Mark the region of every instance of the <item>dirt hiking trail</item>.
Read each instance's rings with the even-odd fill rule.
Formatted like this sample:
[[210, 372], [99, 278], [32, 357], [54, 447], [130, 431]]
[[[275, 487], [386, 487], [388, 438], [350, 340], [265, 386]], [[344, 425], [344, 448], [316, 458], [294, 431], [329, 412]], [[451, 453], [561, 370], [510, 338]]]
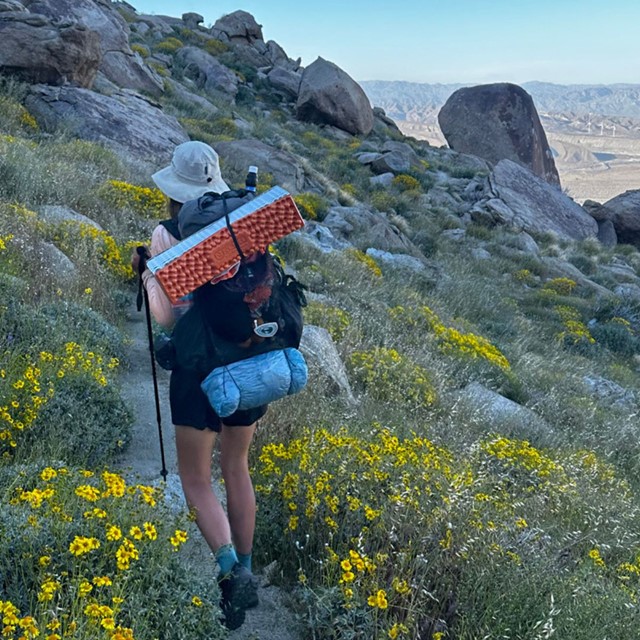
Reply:
[[[144, 308], [138, 313], [134, 299], [127, 313], [125, 330], [130, 340], [130, 368], [122, 375], [122, 397], [135, 416], [130, 446], [117, 462], [118, 467], [141, 483], [161, 484], [161, 460], [149, 347]], [[260, 605], [255, 609], [248, 611], [244, 625], [239, 629], [229, 633], [229, 638], [235, 640], [303, 640], [303, 634], [292, 612], [287, 608], [285, 595], [277, 586], [271, 585], [265, 573], [257, 571], [261, 586], [259, 591]], [[177, 470], [175, 442], [169, 407], [169, 373], [156, 366], [158, 381], [165, 457], [168, 473], [165, 492], [169, 503], [175, 510], [186, 510]], [[195, 527], [185, 548], [187, 562], [197, 572], [210, 571], [212, 586], [215, 581], [216, 564], [212, 553]], [[216, 473], [219, 469], [214, 460], [214, 489], [224, 505], [224, 492]]]

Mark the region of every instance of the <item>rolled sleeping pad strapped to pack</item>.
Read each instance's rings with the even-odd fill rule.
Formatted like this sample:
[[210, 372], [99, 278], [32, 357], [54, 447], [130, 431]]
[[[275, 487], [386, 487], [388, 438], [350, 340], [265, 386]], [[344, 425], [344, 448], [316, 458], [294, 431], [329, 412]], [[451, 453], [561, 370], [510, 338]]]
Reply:
[[276, 186], [228, 214], [233, 234], [229, 230], [224, 216], [146, 262], [148, 266], [173, 304], [202, 285], [225, 272], [241, 259], [236, 244], [246, 256], [266, 249], [269, 244], [304, 226], [304, 221], [292, 197], [286, 190]]
[[268, 404], [283, 397], [297, 393], [303, 389], [307, 383], [308, 371], [303, 355], [296, 348], [287, 348], [268, 352], [223, 366], [214, 369], [200, 385], [216, 413], [223, 419], [238, 410], [245, 410]]

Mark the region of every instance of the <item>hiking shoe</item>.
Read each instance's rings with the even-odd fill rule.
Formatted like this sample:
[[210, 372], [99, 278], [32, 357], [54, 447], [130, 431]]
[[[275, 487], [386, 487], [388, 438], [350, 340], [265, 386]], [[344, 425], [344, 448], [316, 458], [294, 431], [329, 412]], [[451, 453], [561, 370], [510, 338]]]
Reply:
[[232, 631], [238, 628], [244, 623], [246, 610], [257, 606], [259, 601], [257, 592], [258, 586], [256, 577], [245, 567], [237, 562], [233, 567], [231, 572], [223, 577], [217, 580], [221, 591], [221, 608], [224, 618], [224, 625]]

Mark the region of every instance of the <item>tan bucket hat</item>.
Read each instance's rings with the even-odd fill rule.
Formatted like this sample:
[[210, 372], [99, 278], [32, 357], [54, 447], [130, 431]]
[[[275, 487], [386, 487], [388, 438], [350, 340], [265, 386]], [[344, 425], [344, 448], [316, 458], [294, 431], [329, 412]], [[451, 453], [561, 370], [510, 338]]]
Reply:
[[221, 176], [218, 154], [208, 145], [199, 141], [189, 141], [176, 146], [173, 155], [171, 165], [153, 174], [152, 179], [161, 191], [166, 195], [177, 202], [182, 203], [198, 198], [208, 192], [223, 193], [230, 189]]

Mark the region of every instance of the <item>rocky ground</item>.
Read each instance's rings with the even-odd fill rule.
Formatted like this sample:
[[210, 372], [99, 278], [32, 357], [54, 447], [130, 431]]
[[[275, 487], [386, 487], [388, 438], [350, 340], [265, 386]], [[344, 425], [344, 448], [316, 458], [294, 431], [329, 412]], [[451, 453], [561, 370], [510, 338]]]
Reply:
[[[119, 463], [120, 467], [144, 482], [154, 484], [161, 482], [161, 458], [147, 332], [144, 312], [137, 312], [133, 300], [128, 314], [126, 330], [131, 342], [131, 365], [122, 380], [122, 392], [126, 402], [135, 414], [131, 444]], [[268, 574], [267, 570], [259, 572], [261, 586], [259, 607], [248, 612], [245, 625], [228, 635], [232, 640], [301, 640], [302, 635], [297, 629], [296, 619], [286, 603], [286, 594], [278, 587], [269, 583]], [[158, 368], [158, 377], [162, 428], [167, 472], [166, 497], [177, 510], [185, 508], [177, 470], [176, 453], [168, 399], [169, 395], [169, 373]], [[186, 561], [197, 571], [210, 571], [212, 582], [215, 578], [215, 562], [211, 552], [197, 532], [186, 547]], [[223, 500], [224, 493], [220, 485], [220, 480], [217, 476], [214, 481], [216, 490]]]

